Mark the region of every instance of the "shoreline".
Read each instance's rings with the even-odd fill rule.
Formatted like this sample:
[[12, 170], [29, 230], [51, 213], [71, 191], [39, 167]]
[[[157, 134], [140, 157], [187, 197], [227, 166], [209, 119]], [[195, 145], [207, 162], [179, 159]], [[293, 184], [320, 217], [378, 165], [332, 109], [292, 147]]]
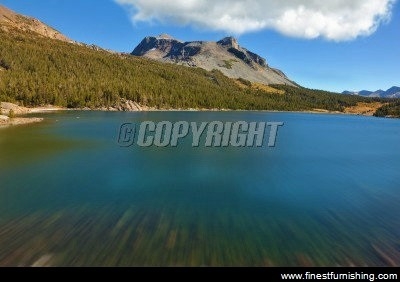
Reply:
[[[33, 114], [39, 114], [66, 111], [90, 111], [113, 112], [248, 112], [271, 113], [297, 113], [312, 114], [335, 115], [364, 116], [369, 117], [373, 116], [373, 110], [377, 108], [376, 104], [367, 111], [359, 112], [353, 108], [347, 108], [344, 112], [324, 110], [325, 109], [319, 109], [300, 111], [290, 111], [268, 110], [243, 110], [221, 109], [198, 109], [194, 108], [182, 109], [159, 109], [152, 107], [143, 106], [131, 101], [124, 101], [123, 106], [117, 107], [105, 107], [93, 109], [87, 108], [78, 108], [72, 109], [50, 105], [31, 108], [23, 107], [10, 103], [1, 103], [0, 120], [0, 128], [12, 126], [31, 124], [42, 122], [45, 118], [29, 117], [20, 117], [23, 116]], [[9, 118], [10, 111], [13, 111], [14, 118]]]
[[40, 107], [30, 108], [22, 107], [12, 103], [0, 102], [0, 128], [4, 128], [6, 127], [24, 125], [37, 123], [42, 122], [45, 118], [29, 117], [24, 117], [24, 115], [41, 113], [45, 113], [66, 110], [61, 107], [56, 107], [51, 105]]

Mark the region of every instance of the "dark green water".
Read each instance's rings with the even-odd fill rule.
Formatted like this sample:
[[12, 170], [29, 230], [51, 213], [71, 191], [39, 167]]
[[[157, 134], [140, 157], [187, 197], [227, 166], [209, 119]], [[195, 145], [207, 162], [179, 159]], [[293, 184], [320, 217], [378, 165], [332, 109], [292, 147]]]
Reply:
[[[400, 265], [400, 120], [345, 116], [283, 113], [128, 113], [71, 112], [43, 115], [47, 119], [41, 124], [0, 129], [0, 265], [111, 266], [274, 266]], [[147, 120], [154, 121], [269, 121], [283, 121], [275, 148], [192, 148], [190, 137], [177, 148], [120, 148], [116, 142], [119, 125], [125, 122], [138, 122]]]

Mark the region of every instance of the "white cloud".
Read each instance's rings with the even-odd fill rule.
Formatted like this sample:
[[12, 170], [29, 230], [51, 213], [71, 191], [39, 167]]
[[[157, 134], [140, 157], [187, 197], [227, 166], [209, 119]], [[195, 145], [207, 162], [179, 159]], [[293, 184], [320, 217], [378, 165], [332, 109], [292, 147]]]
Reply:
[[396, 0], [208, 0], [176, 0], [172, 1], [160, 0], [114, 0], [118, 3], [132, 9], [132, 17], [134, 22], [147, 21], [155, 21], [185, 25], [192, 25], [203, 28], [223, 31], [234, 34], [238, 34], [265, 29], [273, 29], [285, 35], [310, 39], [320, 37], [335, 41], [350, 40], [360, 36], [364, 36], [372, 34], [382, 22], [389, 19], [393, 5]]

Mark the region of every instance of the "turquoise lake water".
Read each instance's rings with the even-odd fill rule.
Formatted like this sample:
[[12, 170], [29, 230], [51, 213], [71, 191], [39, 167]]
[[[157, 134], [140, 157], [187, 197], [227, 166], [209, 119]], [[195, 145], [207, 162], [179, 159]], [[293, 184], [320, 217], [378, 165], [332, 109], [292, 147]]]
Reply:
[[[341, 265], [372, 266], [400, 265], [400, 120], [340, 115], [326, 115], [286, 113], [226, 112], [161, 112], [139, 113], [64, 112], [40, 115], [46, 119], [40, 124], [0, 129], [0, 265], [11, 266], [40, 264], [62, 266], [333, 266]], [[276, 147], [250, 148], [191, 148], [191, 138], [186, 138], [177, 148], [137, 147], [123, 148], [117, 145], [118, 129], [123, 122], [164, 121], [196, 122], [213, 121], [231, 122], [242, 121], [285, 122], [279, 130]]]

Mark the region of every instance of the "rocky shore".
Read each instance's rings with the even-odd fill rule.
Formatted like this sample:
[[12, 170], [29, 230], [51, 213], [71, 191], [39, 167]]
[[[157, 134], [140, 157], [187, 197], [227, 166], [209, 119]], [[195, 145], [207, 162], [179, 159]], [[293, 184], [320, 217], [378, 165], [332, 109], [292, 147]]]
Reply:
[[[10, 126], [15, 125], [20, 125], [40, 122], [43, 121], [43, 118], [27, 117], [21, 117], [19, 116], [30, 114], [51, 112], [58, 111], [65, 111], [70, 109], [49, 105], [40, 107], [30, 108], [19, 106], [13, 103], [1, 102], [0, 105], [0, 127]], [[76, 109], [72, 110], [87, 110], [110, 111], [123, 111], [128, 112], [151, 111], [157, 111], [158, 109], [150, 107], [140, 105], [137, 103], [126, 99], [122, 99], [117, 105], [110, 107], [105, 107], [93, 109], [88, 108]]]
[[9, 118], [6, 116], [0, 116], [0, 127], [5, 126], [21, 125], [26, 124], [37, 123], [43, 121], [43, 118]]
[[[32, 108], [23, 107], [12, 103], [0, 102], [0, 127], [15, 125], [20, 125], [41, 122], [44, 118], [28, 117], [19, 117], [28, 114], [42, 113], [58, 111], [75, 110], [85, 110], [89, 111], [93, 110], [98, 111], [113, 111], [130, 112], [153, 111], [229, 111], [229, 109], [167, 109], [144, 106], [132, 101], [121, 98], [120, 102], [113, 106], [109, 107], [104, 107], [93, 109], [89, 108], [69, 109], [50, 105]], [[346, 108], [344, 112], [333, 112], [321, 109], [316, 109], [312, 111], [303, 111], [308, 113], [342, 114], [357, 115], [372, 116], [378, 108], [385, 104], [377, 102], [375, 103], [360, 103], [353, 107]]]
[[43, 121], [43, 118], [29, 117], [20, 117], [18, 116], [31, 113], [35, 113], [44, 112], [52, 110], [57, 110], [60, 108], [55, 108], [47, 107], [30, 109], [25, 107], [23, 107], [10, 103], [0, 102], [0, 127], [28, 124], [33, 123], [37, 123]]

